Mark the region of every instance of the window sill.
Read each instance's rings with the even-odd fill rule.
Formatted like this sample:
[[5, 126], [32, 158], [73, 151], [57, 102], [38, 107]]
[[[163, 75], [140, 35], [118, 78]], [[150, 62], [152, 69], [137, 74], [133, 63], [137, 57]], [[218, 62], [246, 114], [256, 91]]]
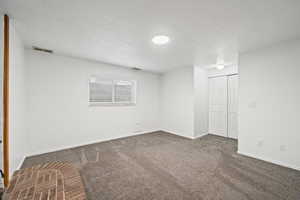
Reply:
[[101, 106], [108, 107], [116, 107], [123, 106], [121, 107], [126, 106], [136, 106], [136, 103], [107, 103], [93, 102], [89, 102], [89, 107], [103, 107]]

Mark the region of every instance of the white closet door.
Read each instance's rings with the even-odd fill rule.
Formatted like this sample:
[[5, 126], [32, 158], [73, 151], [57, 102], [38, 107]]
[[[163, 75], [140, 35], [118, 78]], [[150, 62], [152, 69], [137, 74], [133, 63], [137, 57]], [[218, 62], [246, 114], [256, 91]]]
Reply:
[[209, 133], [222, 136], [227, 137], [227, 76], [223, 76], [225, 77], [220, 77], [210, 78], [209, 81]]
[[237, 139], [238, 137], [238, 79], [239, 79], [238, 75], [233, 75], [228, 77], [228, 137]]

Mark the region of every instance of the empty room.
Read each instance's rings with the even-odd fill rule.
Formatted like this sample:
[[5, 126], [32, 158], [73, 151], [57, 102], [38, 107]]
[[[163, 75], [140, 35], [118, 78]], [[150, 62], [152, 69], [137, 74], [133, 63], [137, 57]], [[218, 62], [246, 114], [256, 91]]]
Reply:
[[0, 0], [0, 176], [0, 199], [7, 200], [300, 200], [300, 5], [300, 0], [185, 0], [138, 0], [124, 1], [108, 0]]

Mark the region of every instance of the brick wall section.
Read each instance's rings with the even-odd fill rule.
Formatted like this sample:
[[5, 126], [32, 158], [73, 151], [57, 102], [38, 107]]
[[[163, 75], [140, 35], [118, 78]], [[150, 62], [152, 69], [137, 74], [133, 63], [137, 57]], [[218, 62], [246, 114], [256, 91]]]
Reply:
[[72, 164], [65, 162], [60, 162], [58, 161], [35, 166], [30, 168], [22, 169], [15, 172], [13, 176], [9, 186], [6, 191], [4, 195], [4, 200], [86, 200], [86, 196], [84, 188], [81, 179], [80, 175], [76, 168], [72, 166]]

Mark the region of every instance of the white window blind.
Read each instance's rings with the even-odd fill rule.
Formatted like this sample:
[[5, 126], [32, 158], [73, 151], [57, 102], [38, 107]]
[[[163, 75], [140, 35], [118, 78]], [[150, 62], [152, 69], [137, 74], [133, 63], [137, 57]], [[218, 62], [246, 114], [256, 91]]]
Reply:
[[136, 83], [135, 81], [127, 80], [113, 80], [109, 81], [103, 80], [99, 80], [95, 78], [91, 78], [89, 82], [89, 99], [90, 105], [132, 105], [136, 103]]
[[89, 101], [91, 102], [95, 102], [112, 103], [113, 101], [113, 82], [111, 81], [100, 81], [98, 82], [94, 81], [96, 82], [91, 82], [89, 83], [90, 89], [90, 97]]
[[133, 90], [133, 83], [129, 81], [119, 81], [114, 84], [114, 92], [115, 102], [125, 102], [129, 103], [132, 102]]

